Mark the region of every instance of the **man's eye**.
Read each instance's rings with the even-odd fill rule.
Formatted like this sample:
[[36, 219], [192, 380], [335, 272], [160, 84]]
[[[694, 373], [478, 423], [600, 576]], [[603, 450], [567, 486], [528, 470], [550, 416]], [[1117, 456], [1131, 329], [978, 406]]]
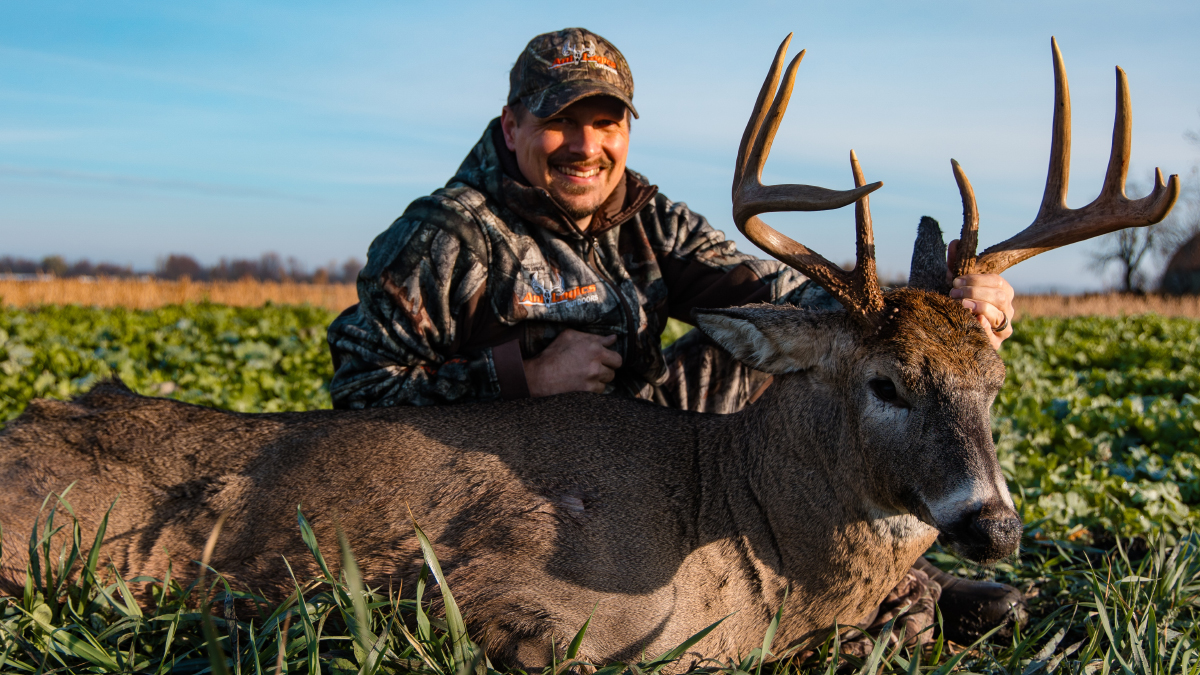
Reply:
[[895, 384], [889, 378], [875, 378], [870, 381], [869, 385], [877, 398], [886, 403], [907, 407], [907, 404], [898, 394]]

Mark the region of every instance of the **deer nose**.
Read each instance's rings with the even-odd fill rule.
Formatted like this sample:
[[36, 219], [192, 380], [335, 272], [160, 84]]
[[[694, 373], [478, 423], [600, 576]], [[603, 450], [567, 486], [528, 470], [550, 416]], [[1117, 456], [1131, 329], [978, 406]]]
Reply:
[[1011, 508], [997, 502], [990, 502], [984, 504], [978, 512], [971, 517], [967, 541], [964, 542], [968, 558], [984, 564], [989, 564], [1012, 554], [1017, 549], [1023, 530], [1021, 519]]

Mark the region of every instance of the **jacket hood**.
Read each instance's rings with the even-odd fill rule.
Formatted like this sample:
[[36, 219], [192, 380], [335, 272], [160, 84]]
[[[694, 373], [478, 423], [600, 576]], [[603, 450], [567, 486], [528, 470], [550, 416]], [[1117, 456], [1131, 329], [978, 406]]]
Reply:
[[[515, 154], [504, 143], [499, 116], [489, 123], [482, 136], [466, 157], [447, 186], [457, 183], [469, 185], [499, 202], [525, 220], [564, 236], [582, 238], [583, 234], [561, 206], [545, 189], [531, 186], [520, 172]], [[633, 216], [655, 197], [658, 189], [639, 174], [626, 168], [624, 178], [601, 207], [587, 233], [594, 236], [621, 224]]]

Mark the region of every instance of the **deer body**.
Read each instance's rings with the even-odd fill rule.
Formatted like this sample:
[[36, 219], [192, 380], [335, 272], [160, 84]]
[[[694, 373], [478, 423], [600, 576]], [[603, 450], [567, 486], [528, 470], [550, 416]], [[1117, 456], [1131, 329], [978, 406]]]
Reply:
[[[412, 588], [421, 560], [407, 508], [432, 539], [474, 634], [502, 661], [532, 665], [548, 660], [550, 638], [564, 646], [598, 605], [584, 648], [596, 661], [660, 653], [721, 618], [730, 616], [703, 644], [705, 654], [735, 656], [751, 650], [790, 587], [779, 639], [794, 642], [864, 620], [939, 532], [914, 513], [945, 501], [930, 493], [927, 507], [906, 505], [876, 455], [879, 431], [897, 433], [885, 446], [918, 474], [936, 474], [934, 450], [946, 440], [928, 429], [948, 424], [962, 432], [981, 414], [983, 436], [958, 438], [963, 453], [982, 456], [988, 499], [1005, 501], [986, 422], [986, 405], [1002, 377], [1002, 366], [968, 313], [945, 298], [909, 291], [907, 310], [918, 323], [941, 318], [921, 308], [929, 302], [959, 315], [941, 349], [967, 348], [985, 360], [959, 383], [971, 382], [984, 407], [930, 407], [920, 425], [899, 426], [858, 381], [870, 360], [896, 348], [894, 337], [873, 347], [857, 343], [833, 348], [820, 364], [784, 375], [757, 404], [735, 415], [704, 415], [589, 394], [466, 406], [246, 415], [137, 396], [115, 384], [102, 385], [76, 402], [36, 401], [0, 435], [0, 516], [5, 532], [28, 532], [46, 494], [76, 484], [67, 497], [91, 527], [115, 498], [102, 555], [124, 573], [163, 576], [170, 561], [177, 577], [193, 567], [220, 512], [229, 515], [211, 564], [240, 586], [280, 598], [293, 588], [283, 556], [303, 581], [318, 572], [296, 531], [294, 508], [301, 504], [328, 555], [337, 551], [336, 522], [346, 531], [368, 585]], [[810, 313], [792, 309], [799, 340], [847, 330], [842, 320], [812, 323]], [[3, 564], [7, 592], [16, 592], [27, 564], [22, 547], [6, 546]], [[773, 317], [778, 308], [744, 309]]]

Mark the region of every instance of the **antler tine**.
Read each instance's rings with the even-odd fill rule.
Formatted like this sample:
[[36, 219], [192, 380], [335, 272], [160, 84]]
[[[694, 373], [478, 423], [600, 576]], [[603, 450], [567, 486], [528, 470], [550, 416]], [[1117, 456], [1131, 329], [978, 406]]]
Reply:
[[[782, 65], [791, 35], [781, 44], [756, 103], [740, 145], [734, 179], [733, 214], [738, 229], [763, 250], [807, 275], [841, 301], [845, 307], [863, 314], [882, 308], [882, 299], [864, 294], [848, 273], [822, 256], [773, 229], [758, 217], [760, 213], [786, 211], [810, 211], [836, 209], [857, 201], [882, 186], [881, 182], [858, 186], [854, 190], [838, 191], [807, 185], [762, 185], [761, 173], [776, 133], [787, 107], [798, 67], [805, 52], [801, 51], [784, 72]], [[871, 264], [873, 283], [878, 287]], [[770, 108], [766, 106], [768, 97], [772, 98]], [[783, 81], [776, 89], [782, 71]], [[861, 268], [863, 257], [860, 253], [859, 264]]]
[[1125, 197], [1125, 187], [1131, 151], [1132, 112], [1126, 72], [1117, 65], [1115, 69], [1117, 83], [1116, 104], [1113, 133], [1109, 162], [1101, 192], [1103, 194]]
[[[856, 265], [852, 273], [854, 289], [861, 295], [864, 306], [876, 309], [884, 307], [882, 293], [877, 276], [872, 222], [868, 195], [864, 195], [855, 204], [856, 228]], [[850, 152], [850, 160], [855, 187], [862, 187], [866, 182], [857, 156], [853, 148]]]
[[[732, 190], [735, 199], [743, 177], [747, 159], [747, 151], [758, 136], [759, 131], [768, 111], [766, 105], [767, 97], [773, 95], [778, 83], [787, 49], [794, 34], [789, 33], [778, 48], [772, 66], [756, 100], [753, 113], [744, 131], [739, 147]], [[801, 57], [805, 54], [802, 50]]]
[[1165, 184], [1161, 172], [1156, 168], [1155, 184], [1151, 194], [1133, 201], [1125, 196], [1125, 183], [1130, 155], [1132, 118], [1127, 78], [1123, 70], [1116, 68], [1117, 89], [1113, 139], [1109, 163], [1101, 193], [1093, 202], [1079, 209], [1069, 209], [1066, 205], [1070, 148], [1070, 105], [1066, 74], [1057, 42], [1052, 37], [1055, 77], [1055, 108], [1050, 163], [1045, 191], [1039, 212], [1031, 225], [1013, 237], [984, 251], [976, 261], [975, 272], [998, 273], [1030, 257], [1049, 250], [1125, 228], [1151, 225], [1164, 219], [1179, 197], [1179, 177], [1173, 174]]
[[1071, 109], [1069, 87], [1064, 62], [1055, 37], [1052, 36], [1052, 55], [1055, 89], [1055, 95], [1050, 158], [1043, 198], [1038, 215], [1060, 209], [1067, 209], [1066, 200], [1069, 181], [1071, 146]]
[[956, 160], [951, 159], [952, 168], [959, 190], [963, 206], [963, 224], [960, 237], [957, 246], [956, 258], [953, 265], [954, 273], [956, 277], [974, 273], [976, 264], [976, 252], [978, 244], [978, 233], [979, 217], [977, 205], [972, 186], [960, 164]]

